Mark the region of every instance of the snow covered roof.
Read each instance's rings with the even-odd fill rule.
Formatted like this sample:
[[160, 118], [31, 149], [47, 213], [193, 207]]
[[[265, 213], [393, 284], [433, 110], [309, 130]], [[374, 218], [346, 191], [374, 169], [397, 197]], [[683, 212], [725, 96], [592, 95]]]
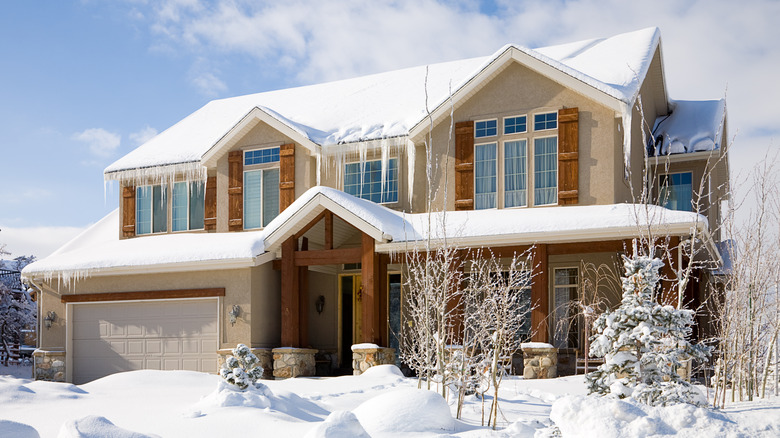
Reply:
[[653, 130], [654, 144], [649, 145], [649, 154], [657, 156], [719, 150], [721, 143], [726, 114], [726, 106], [725, 99], [719, 100], [693, 101], [670, 101], [671, 114], [660, 117], [655, 121]]
[[451, 94], [476, 78], [489, 66], [510, 52], [515, 60], [520, 53], [590, 89], [630, 105], [638, 93], [660, 40], [658, 28], [650, 28], [615, 36], [535, 49], [509, 45], [489, 56], [422, 66], [338, 81], [248, 95], [212, 101], [104, 169], [106, 179], [122, 179], [130, 171], [136, 176], [153, 167], [167, 166], [179, 171], [195, 172], [203, 157], [251, 112], [259, 110], [305, 143], [323, 146], [404, 136], [424, 119], [426, 90], [433, 108], [442, 105]]
[[50, 256], [27, 266], [23, 271], [24, 278], [61, 278], [65, 282], [98, 273], [119, 273], [178, 271], [193, 269], [213, 269], [255, 266], [271, 260], [283, 241], [300, 230], [326, 209], [376, 240], [378, 252], [398, 252], [408, 250], [429, 238], [436, 240], [446, 236], [449, 242], [462, 247], [474, 247], [625, 239], [635, 237], [650, 224], [654, 231], [674, 235], [689, 234], [695, 226], [708, 241], [707, 218], [695, 213], [669, 210], [662, 207], [627, 204], [463, 211], [433, 213], [429, 231], [429, 214], [405, 214], [328, 187], [317, 186], [308, 190], [261, 231], [233, 233], [189, 233], [156, 235], [120, 240], [118, 234], [119, 215], [116, 210]]

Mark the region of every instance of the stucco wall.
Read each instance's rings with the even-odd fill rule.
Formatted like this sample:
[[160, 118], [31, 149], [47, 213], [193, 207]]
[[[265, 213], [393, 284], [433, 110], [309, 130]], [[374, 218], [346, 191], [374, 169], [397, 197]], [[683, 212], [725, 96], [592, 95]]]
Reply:
[[281, 278], [280, 271], [274, 270], [270, 262], [251, 269], [251, 299], [252, 305], [250, 310], [251, 330], [251, 346], [257, 348], [271, 348], [278, 347], [281, 343], [281, 305], [280, 284]]
[[[305, 305], [308, 313], [308, 332], [309, 342], [312, 347], [322, 351], [327, 350], [336, 352], [338, 348], [338, 334], [339, 304], [337, 290], [338, 279], [336, 275], [322, 273], [309, 270], [309, 288], [308, 301]], [[320, 295], [325, 296], [325, 305], [322, 314], [318, 314], [315, 307], [316, 301]]]

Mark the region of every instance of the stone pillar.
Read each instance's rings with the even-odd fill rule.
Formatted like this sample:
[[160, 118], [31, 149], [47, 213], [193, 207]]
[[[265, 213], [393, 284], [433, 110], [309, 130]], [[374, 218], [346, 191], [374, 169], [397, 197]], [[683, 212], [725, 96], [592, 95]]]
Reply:
[[[273, 357], [272, 350], [268, 348], [251, 348], [251, 352], [257, 356], [263, 369], [262, 379], [271, 380], [273, 379]], [[232, 355], [232, 349], [221, 349], [217, 351], [218, 355], [218, 371], [225, 362], [227, 357]]]
[[59, 350], [46, 350], [38, 349], [33, 352], [33, 376], [34, 380], [41, 380], [59, 382], [65, 382], [65, 351]]
[[272, 350], [273, 356], [273, 376], [276, 378], [288, 378], [302, 376], [314, 376], [316, 371], [315, 355], [318, 350], [305, 348], [281, 347]]
[[532, 342], [521, 344], [524, 358], [524, 366], [523, 377], [526, 379], [540, 379], [553, 378], [557, 377], [557, 361], [558, 349], [547, 343]]
[[386, 364], [395, 364], [395, 349], [391, 348], [381, 347], [375, 344], [365, 343], [367, 344], [358, 344], [352, 345], [351, 349], [353, 353], [353, 375], [360, 375], [372, 366]]

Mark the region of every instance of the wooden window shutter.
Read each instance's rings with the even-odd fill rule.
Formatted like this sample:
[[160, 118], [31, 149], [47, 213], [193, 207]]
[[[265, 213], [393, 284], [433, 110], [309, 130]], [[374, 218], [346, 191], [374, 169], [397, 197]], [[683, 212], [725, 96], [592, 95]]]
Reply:
[[558, 205], [571, 205], [578, 204], [578, 108], [567, 108], [559, 110], [558, 115], [558, 135], [559, 139], [558, 164]]
[[474, 121], [466, 121], [464, 122], [457, 122], [455, 126], [455, 206], [456, 210], [472, 210], [474, 207]]
[[136, 194], [135, 186], [123, 186], [123, 201], [122, 236], [125, 237], [135, 237]]
[[230, 231], [239, 231], [243, 230], [243, 151], [231, 151], [228, 156], [229, 168], [229, 185], [228, 189], [229, 203], [229, 219], [228, 223]]
[[216, 215], [217, 209], [217, 197], [216, 176], [207, 177], [206, 183], [205, 194], [204, 217], [204, 226], [205, 230], [215, 230], [217, 221]]
[[295, 144], [284, 144], [280, 146], [280, 171], [279, 186], [280, 190], [279, 201], [279, 212], [284, 211], [295, 199]]

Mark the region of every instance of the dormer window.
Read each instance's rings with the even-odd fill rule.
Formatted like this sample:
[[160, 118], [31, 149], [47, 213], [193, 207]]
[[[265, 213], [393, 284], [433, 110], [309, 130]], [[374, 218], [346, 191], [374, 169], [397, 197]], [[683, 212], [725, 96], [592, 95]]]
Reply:
[[384, 188], [382, 182], [382, 160], [374, 160], [362, 162], [349, 163], [345, 165], [344, 184], [344, 192], [360, 198], [366, 199], [376, 203], [393, 203], [398, 202], [398, 162], [397, 158], [392, 158], [387, 160], [388, 168], [385, 173]]
[[136, 235], [167, 232], [167, 188], [162, 185], [148, 185], [136, 187]]
[[497, 119], [491, 119], [489, 120], [475, 121], [475, 138], [479, 138], [492, 137], [497, 135]]
[[279, 171], [280, 147], [273, 147], [244, 151], [244, 160], [243, 203], [244, 216], [243, 221], [244, 229], [255, 229], [264, 227], [279, 214], [279, 185], [280, 175]]
[[692, 187], [692, 172], [680, 172], [682, 173], [661, 174], [659, 180], [659, 200], [661, 205], [668, 209], [682, 211], [693, 211], [693, 207], [692, 202], [693, 198]]

